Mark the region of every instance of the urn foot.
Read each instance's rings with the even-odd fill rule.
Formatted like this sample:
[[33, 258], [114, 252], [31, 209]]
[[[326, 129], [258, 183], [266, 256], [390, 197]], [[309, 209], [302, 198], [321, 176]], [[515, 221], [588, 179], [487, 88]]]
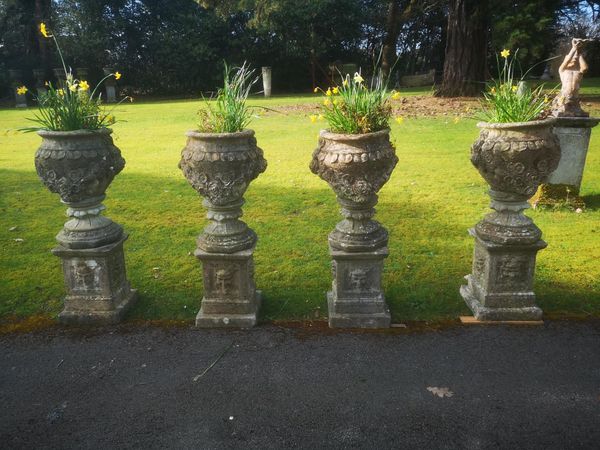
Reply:
[[123, 248], [123, 243], [128, 236], [124, 235], [119, 241], [102, 247], [87, 249], [70, 249], [60, 245], [51, 252], [62, 259], [63, 272], [67, 293], [64, 302], [64, 308], [58, 317], [59, 321], [66, 324], [112, 324], [120, 322], [137, 298], [137, 291], [131, 288], [126, 276]]
[[197, 248], [194, 255], [201, 261], [203, 269], [204, 293], [200, 310], [196, 318], [196, 326], [207, 328], [219, 327], [250, 328], [256, 325], [257, 317], [261, 302], [261, 292], [256, 290], [254, 278], [253, 248], [235, 253], [209, 253]]
[[381, 282], [383, 267], [383, 260], [388, 256], [388, 248], [383, 248], [370, 252], [351, 253], [340, 251], [330, 247], [330, 254], [332, 258], [333, 276], [332, 289], [327, 295], [328, 304], [329, 326], [333, 328], [388, 328], [391, 323], [391, 316], [385, 300]]

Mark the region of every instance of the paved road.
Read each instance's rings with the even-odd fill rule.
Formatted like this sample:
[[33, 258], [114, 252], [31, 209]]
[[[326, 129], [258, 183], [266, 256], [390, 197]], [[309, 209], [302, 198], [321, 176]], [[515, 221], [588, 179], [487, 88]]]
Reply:
[[390, 334], [315, 331], [264, 326], [250, 331], [227, 331], [124, 326], [82, 331], [56, 329], [32, 334], [0, 336], [0, 448], [28, 448], [258, 448], [512, 448], [600, 448], [600, 322], [550, 322], [542, 327], [453, 327], [440, 330], [403, 330]]

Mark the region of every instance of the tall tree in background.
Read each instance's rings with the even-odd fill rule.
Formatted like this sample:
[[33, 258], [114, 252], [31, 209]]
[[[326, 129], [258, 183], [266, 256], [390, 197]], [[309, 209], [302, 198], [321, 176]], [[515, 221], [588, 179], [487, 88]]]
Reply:
[[478, 95], [482, 89], [482, 83], [486, 80], [487, 68], [487, 54], [488, 32], [490, 23], [489, 0], [450, 0], [443, 79], [441, 86], [436, 92], [436, 96], [449, 97]]

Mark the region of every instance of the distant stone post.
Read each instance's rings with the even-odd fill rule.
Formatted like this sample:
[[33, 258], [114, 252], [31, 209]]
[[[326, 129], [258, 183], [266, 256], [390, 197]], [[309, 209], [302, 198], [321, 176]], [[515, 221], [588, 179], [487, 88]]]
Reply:
[[262, 74], [264, 97], [269, 97], [271, 96], [272, 76], [272, 71], [271, 67], [267, 66], [263, 66], [265, 67], [262, 67]]
[[34, 76], [36, 80], [36, 85], [37, 97], [41, 97], [46, 94], [47, 91], [46, 82], [45, 76], [46, 72], [44, 69], [34, 69], [33, 72]]
[[57, 83], [57, 87], [64, 88], [66, 87], [66, 77], [65, 72], [63, 68], [53, 68], [53, 73], [56, 79]]
[[19, 94], [18, 88], [23, 85], [22, 80], [22, 71], [15, 69], [9, 69], [9, 76], [15, 97], [15, 106], [18, 108], [27, 108], [27, 99], [26, 94]]
[[[109, 77], [104, 81], [106, 96], [106, 100], [105, 98], [106, 103], [114, 103], [117, 101], [116, 92], [116, 82], [114, 77]], [[104, 76], [107, 76], [114, 72], [114, 69], [110, 67], [103, 68]]]

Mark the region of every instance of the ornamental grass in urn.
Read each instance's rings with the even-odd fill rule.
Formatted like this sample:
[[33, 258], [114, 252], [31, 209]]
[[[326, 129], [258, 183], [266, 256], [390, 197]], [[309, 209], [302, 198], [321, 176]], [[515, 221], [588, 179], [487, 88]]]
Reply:
[[381, 282], [383, 260], [387, 255], [388, 234], [386, 229], [373, 219], [378, 192], [388, 180], [398, 160], [389, 137], [389, 122], [392, 115], [392, 100], [399, 98], [399, 93], [388, 90], [381, 72], [375, 74], [369, 87], [359, 72], [352, 77], [348, 74], [342, 78], [340, 84], [324, 91], [316, 87], [315, 92], [323, 92], [322, 114], [330, 129], [321, 131], [318, 146], [313, 154], [310, 166], [311, 171], [327, 182], [336, 194], [344, 218], [329, 235], [330, 254], [333, 258], [333, 282], [332, 291], [328, 293], [329, 323], [331, 327], [388, 327], [390, 323], [390, 313], [385, 303]]
[[560, 159], [560, 149], [557, 138], [552, 131], [554, 120], [547, 118], [550, 102], [541, 85], [533, 90], [527, 87], [522, 79], [517, 81], [514, 77], [515, 58], [510, 58], [510, 50], [504, 50], [501, 54], [503, 61], [499, 65], [499, 77], [491, 83], [484, 97], [482, 115], [486, 121], [478, 123], [480, 133], [471, 150], [471, 162], [490, 186], [491, 208], [495, 211], [489, 214], [470, 231], [476, 240], [472, 271], [467, 277], [468, 285], [461, 287], [461, 294], [478, 320], [538, 320], [543, 312], [536, 306], [533, 285], [536, 252], [547, 245], [541, 238], [541, 232], [531, 219], [523, 214], [523, 210], [529, 207], [528, 201], [557, 166]]
[[196, 321], [198, 327], [250, 327], [256, 324], [258, 310], [260, 305], [260, 292], [255, 290], [253, 254], [257, 239], [255, 232], [239, 219], [242, 215], [243, 196], [251, 181], [266, 170], [267, 164], [262, 151], [257, 145], [254, 131], [246, 128], [252, 116], [252, 107], [246, 104], [251, 88], [257, 81], [253, 71], [245, 64], [237, 69], [225, 66], [223, 87], [219, 89], [214, 101], [207, 101], [199, 113], [200, 121], [197, 130], [186, 132], [187, 142], [182, 152], [179, 167], [190, 184], [204, 199], [203, 204], [208, 210], [207, 216], [209, 223], [198, 237], [195, 256], [203, 262], [204, 295]]
[[56, 36], [42, 23], [39, 30], [44, 37], [53, 40], [60, 55], [64, 72], [64, 82], [57, 87], [46, 81], [46, 92], [37, 97], [39, 108], [37, 113], [31, 120], [38, 125], [21, 129], [27, 132], [36, 131], [42, 138], [42, 143], [35, 156], [35, 168], [42, 182], [51, 192], [59, 194], [63, 203], [68, 206], [67, 214], [70, 218], [57, 236], [58, 246], [52, 252], [63, 259], [63, 269], [68, 292], [65, 302], [65, 309], [58, 317], [65, 322], [115, 322], [121, 319], [125, 311], [134, 300], [135, 291], [131, 290], [126, 279], [122, 245], [127, 236], [122, 227], [100, 213], [106, 208], [102, 204], [106, 190], [117, 174], [123, 170], [125, 163], [120, 151], [113, 143], [109, 126], [116, 123], [111, 111], [104, 111], [98, 89], [102, 82], [111, 77], [118, 80], [122, 75], [118, 72], [109, 74], [93, 90], [86, 80], [76, 79], [66, 65]]

